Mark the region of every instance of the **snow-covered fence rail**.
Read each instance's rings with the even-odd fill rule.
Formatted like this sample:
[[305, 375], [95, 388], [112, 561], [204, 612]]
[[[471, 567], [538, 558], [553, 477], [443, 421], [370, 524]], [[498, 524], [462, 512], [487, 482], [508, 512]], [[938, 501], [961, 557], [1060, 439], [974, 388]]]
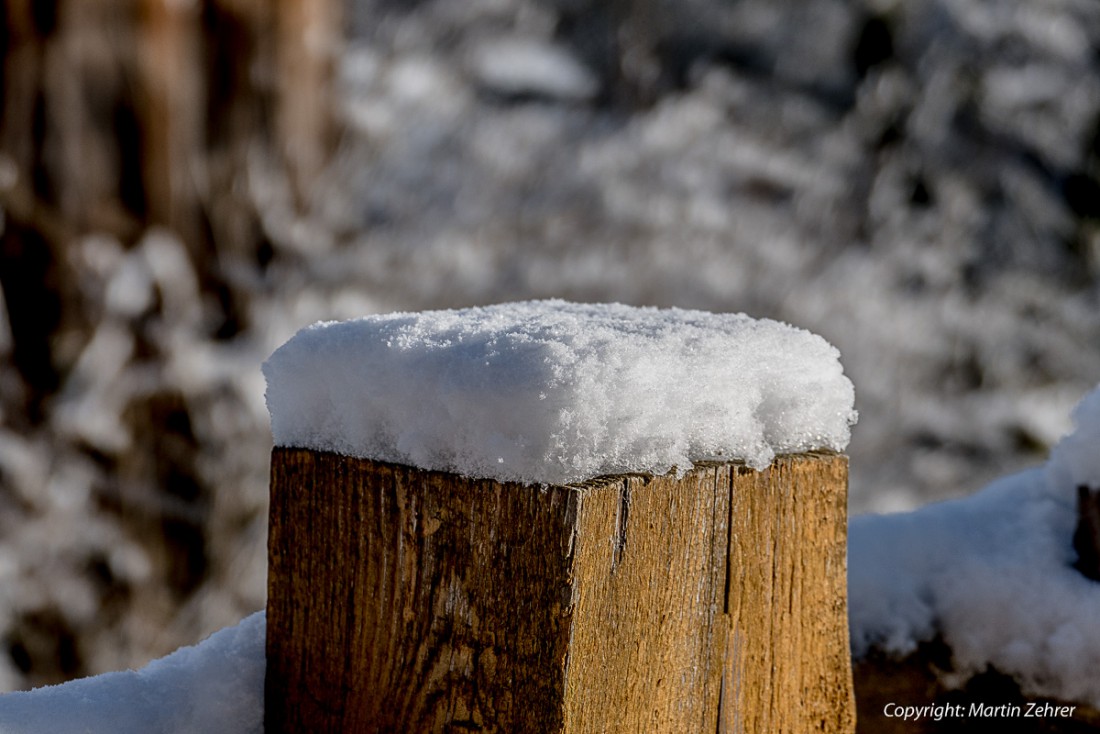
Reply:
[[1063, 732], [1100, 732], [1100, 641], [1095, 632], [1100, 613], [1100, 459], [1100, 392], [1097, 388], [1074, 409], [1075, 429], [1055, 446], [1046, 465], [1002, 478], [972, 496], [926, 506], [908, 513], [854, 518], [849, 529], [849, 586], [856, 690], [860, 734], [944, 734], [961, 731]]
[[276, 447], [272, 455], [266, 702], [266, 732], [438, 732], [462, 729], [503, 732], [851, 732], [854, 725], [845, 587], [847, 460], [840, 454], [852, 419], [851, 390], [831, 347], [804, 331], [741, 317], [551, 302], [428, 314], [405, 314], [315, 327], [300, 333], [265, 364]]

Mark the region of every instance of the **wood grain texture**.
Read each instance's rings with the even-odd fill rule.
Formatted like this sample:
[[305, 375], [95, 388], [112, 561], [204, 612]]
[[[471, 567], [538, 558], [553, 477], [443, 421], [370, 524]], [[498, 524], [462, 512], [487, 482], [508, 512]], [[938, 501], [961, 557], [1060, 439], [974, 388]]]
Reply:
[[845, 603], [845, 458], [836, 456], [784, 457], [762, 474], [734, 465], [702, 466], [680, 478], [629, 475], [567, 487], [523, 487], [302, 450], [276, 449], [273, 454], [268, 617], [267, 732], [275, 732], [728, 732], [851, 732], [853, 724]]
[[581, 501], [573, 566], [574, 592], [573, 631], [566, 674], [565, 731], [573, 733], [626, 732], [714, 732], [721, 683], [722, 623], [729, 502], [728, 468], [708, 467], [681, 478], [628, 476], [597, 484], [586, 491]]
[[727, 601], [730, 623], [724, 692], [719, 732], [849, 732], [855, 726], [855, 704], [852, 696], [846, 601], [846, 521], [846, 502], [847, 462], [843, 456], [783, 458], [761, 473], [735, 466], [731, 510], [730, 579]]
[[276, 450], [273, 467], [268, 620], [268, 638], [267, 731], [334, 732], [529, 731], [560, 730], [563, 671], [569, 635], [570, 574], [568, 548], [578, 495], [568, 490], [529, 491], [492, 482], [456, 481], [446, 475], [310, 452]]

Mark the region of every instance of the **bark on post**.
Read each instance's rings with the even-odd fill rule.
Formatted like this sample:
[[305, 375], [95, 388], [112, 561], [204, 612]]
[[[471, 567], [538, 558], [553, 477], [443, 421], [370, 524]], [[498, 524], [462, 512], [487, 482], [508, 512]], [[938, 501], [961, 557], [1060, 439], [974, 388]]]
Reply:
[[821, 454], [782, 457], [762, 473], [732, 463], [699, 467], [682, 477], [616, 476], [573, 486], [525, 487], [303, 450], [277, 448], [272, 455], [266, 705], [267, 732], [591, 732], [852, 732], [854, 724], [846, 613], [846, 457]]

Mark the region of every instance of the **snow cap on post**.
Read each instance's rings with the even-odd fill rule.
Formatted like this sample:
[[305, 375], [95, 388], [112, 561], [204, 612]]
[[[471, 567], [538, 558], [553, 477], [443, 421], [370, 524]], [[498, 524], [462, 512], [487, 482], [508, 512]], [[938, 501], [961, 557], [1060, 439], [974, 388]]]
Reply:
[[775, 321], [681, 309], [636, 308], [618, 304], [579, 304], [553, 300], [502, 304], [488, 307], [372, 316], [352, 321], [319, 323], [302, 330], [272, 355], [263, 367], [275, 445], [325, 451], [504, 481], [566, 485], [604, 474], [681, 471], [702, 460], [743, 461], [757, 470], [766, 467], [777, 454], [845, 449], [856, 417], [853, 385], [843, 374], [838, 351], [818, 335]]

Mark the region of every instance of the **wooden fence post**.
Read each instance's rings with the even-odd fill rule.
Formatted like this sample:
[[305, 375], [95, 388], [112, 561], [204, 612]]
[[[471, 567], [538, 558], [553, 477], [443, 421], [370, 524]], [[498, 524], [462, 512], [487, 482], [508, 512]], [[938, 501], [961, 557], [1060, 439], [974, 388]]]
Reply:
[[272, 455], [266, 703], [266, 732], [558, 732], [579, 733], [853, 732], [854, 724], [846, 608], [846, 457], [819, 453], [782, 457], [761, 473], [737, 464], [703, 464], [681, 477], [611, 476], [572, 486], [523, 486], [299, 449], [276, 448]]

